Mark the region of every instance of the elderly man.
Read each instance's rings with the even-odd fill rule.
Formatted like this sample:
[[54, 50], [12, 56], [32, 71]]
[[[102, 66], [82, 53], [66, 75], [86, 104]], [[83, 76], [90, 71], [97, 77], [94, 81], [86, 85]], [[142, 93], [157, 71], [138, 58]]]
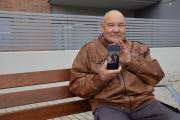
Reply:
[[[164, 77], [164, 73], [158, 63], [155, 59], [151, 59], [150, 54], [149, 48], [145, 45], [136, 41], [130, 41], [125, 38], [126, 25], [124, 17], [119, 11], [113, 10], [105, 14], [104, 20], [101, 26], [103, 34], [99, 35], [98, 39], [91, 42], [85, 45], [79, 52], [77, 56], [74, 61], [71, 72], [70, 86], [70, 90], [75, 94], [83, 98], [88, 99], [91, 105], [95, 120], [161, 120], [180, 120], [180, 114], [177, 113], [167, 108], [158, 101], [155, 98], [152, 92], [154, 91], [154, 86]], [[120, 54], [119, 61], [120, 67], [116, 70], [106, 70], [107, 62], [108, 44], [113, 44], [120, 45]]]

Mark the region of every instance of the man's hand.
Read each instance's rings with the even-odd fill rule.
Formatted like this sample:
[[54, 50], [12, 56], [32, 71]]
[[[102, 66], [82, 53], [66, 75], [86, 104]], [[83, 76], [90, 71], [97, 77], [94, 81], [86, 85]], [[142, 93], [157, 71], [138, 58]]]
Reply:
[[120, 42], [116, 41], [112, 44], [119, 45], [120, 45], [120, 55], [119, 60], [120, 64], [122, 64], [126, 66], [130, 66], [129, 65], [131, 61], [130, 51], [131, 47], [131, 43], [129, 42], [128, 41], [128, 46], [126, 47], [124, 43], [121, 41]]
[[109, 70], [105, 69], [107, 68], [107, 61], [105, 61], [105, 62], [101, 68], [100, 69], [99, 75], [101, 79], [104, 83], [108, 83], [110, 81], [117, 76], [115, 75], [119, 73], [120, 73], [121, 69], [121, 66], [118, 66], [120, 67], [116, 70]]

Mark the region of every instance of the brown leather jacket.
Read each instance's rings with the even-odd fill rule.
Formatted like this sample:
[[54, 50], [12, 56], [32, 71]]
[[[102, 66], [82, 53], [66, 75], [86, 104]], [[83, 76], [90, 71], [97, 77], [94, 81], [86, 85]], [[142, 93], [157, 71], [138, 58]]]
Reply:
[[[130, 65], [127, 68], [123, 67], [121, 71], [111, 82], [107, 84], [102, 82], [98, 74], [101, 67], [103, 63], [103, 61], [107, 59], [107, 51], [108, 45], [107, 41], [99, 36], [99, 38], [87, 44], [81, 49], [76, 57], [72, 66], [70, 83], [69, 83], [71, 91], [78, 96], [89, 100], [92, 108], [92, 112], [94, 112], [96, 108], [105, 105], [114, 106], [127, 111], [131, 111], [151, 101], [155, 100], [153, 93], [154, 89], [153, 86], [157, 84], [164, 76], [164, 73], [156, 59], [151, 59], [150, 52], [149, 48], [145, 45], [136, 41], [131, 41], [131, 57], [132, 57]], [[126, 46], [128, 39], [123, 39]]]

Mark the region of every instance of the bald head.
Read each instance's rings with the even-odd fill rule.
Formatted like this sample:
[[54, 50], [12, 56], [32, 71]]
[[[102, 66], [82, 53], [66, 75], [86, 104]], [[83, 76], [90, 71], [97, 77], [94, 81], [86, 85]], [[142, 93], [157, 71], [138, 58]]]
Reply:
[[103, 24], [104, 24], [110, 19], [115, 18], [113, 17], [118, 17], [124, 21], [125, 21], [124, 17], [121, 12], [120, 12], [116, 10], [112, 10], [108, 12], [107, 12], [104, 17]]
[[101, 27], [102, 31], [104, 34], [103, 38], [105, 38], [109, 43], [113, 44], [114, 42], [123, 40], [125, 37], [126, 26], [125, 19], [121, 12], [120, 12], [116, 10], [112, 10], [108, 12], [107, 12], [104, 17], [103, 23], [101, 23]]

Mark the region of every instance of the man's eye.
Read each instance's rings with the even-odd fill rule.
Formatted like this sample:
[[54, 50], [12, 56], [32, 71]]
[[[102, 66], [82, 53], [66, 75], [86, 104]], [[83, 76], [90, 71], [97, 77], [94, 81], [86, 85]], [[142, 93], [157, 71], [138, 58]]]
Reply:
[[124, 24], [120, 24], [119, 27], [124, 27]]

